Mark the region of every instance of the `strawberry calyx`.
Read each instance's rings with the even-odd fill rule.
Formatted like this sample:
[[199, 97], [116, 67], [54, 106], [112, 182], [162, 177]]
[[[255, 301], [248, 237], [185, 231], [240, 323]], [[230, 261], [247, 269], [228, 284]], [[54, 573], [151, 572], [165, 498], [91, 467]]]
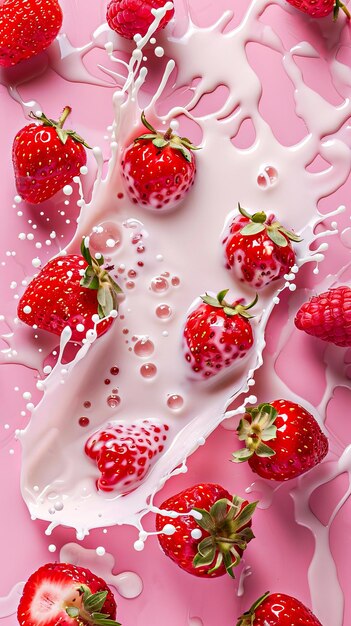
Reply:
[[70, 106], [66, 106], [63, 111], [58, 121], [52, 119], [48, 117], [43, 113], [36, 115], [32, 110], [29, 115], [30, 118], [41, 122], [43, 126], [54, 127], [59, 138], [63, 145], [65, 145], [69, 137], [74, 140], [74, 141], [83, 145], [90, 150], [92, 148], [85, 141], [76, 131], [63, 128], [65, 122], [72, 110]]
[[254, 626], [255, 620], [255, 612], [259, 606], [263, 603], [270, 594], [269, 590], [257, 600], [253, 604], [250, 609], [238, 618], [237, 626]]
[[110, 618], [109, 614], [101, 613], [101, 610], [106, 600], [108, 593], [107, 591], [103, 591], [92, 594], [90, 590], [86, 585], [83, 585], [77, 589], [81, 600], [80, 605], [72, 605], [65, 608], [67, 615], [73, 619], [76, 619], [79, 626], [83, 623], [93, 626], [121, 626], [121, 624]]
[[81, 246], [81, 252], [88, 265], [80, 282], [81, 286], [93, 290], [97, 290], [98, 312], [100, 319], [107, 317], [114, 310], [118, 310], [117, 295], [123, 293], [122, 289], [113, 279], [106, 269], [103, 268], [104, 260], [103, 254], [96, 257], [91, 255], [88, 243], [88, 238], [83, 238]]
[[333, 21], [336, 21], [338, 17], [340, 8], [343, 11], [349, 20], [351, 19], [351, 15], [347, 7], [339, 0], [335, 0], [335, 2], [333, 10]]
[[275, 455], [275, 451], [271, 447], [267, 446], [265, 442], [275, 439], [277, 434], [277, 429], [275, 422], [279, 412], [270, 404], [264, 403], [257, 407], [248, 409], [245, 416], [240, 421], [237, 430], [239, 440], [245, 442], [245, 448], [239, 450], [233, 453], [233, 462], [240, 463], [246, 461], [255, 454], [260, 457], [270, 457]]
[[268, 216], [264, 211], [252, 214], [248, 213], [239, 203], [238, 208], [240, 214], [250, 220], [240, 231], [241, 234], [251, 236], [265, 231], [273, 243], [280, 247], [286, 247], [291, 240], [297, 243], [303, 240], [295, 233], [288, 230], [280, 224], [280, 222], [276, 221], [273, 215]]
[[164, 133], [156, 130], [147, 120], [143, 110], [141, 117], [141, 120], [144, 126], [148, 129], [149, 133], [138, 136], [134, 141], [134, 143], [140, 140], [150, 140], [157, 148], [162, 149], [169, 147], [175, 150], [179, 150], [184, 157], [188, 162], [192, 162], [193, 156], [192, 151], [201, 149], [200, 148], [192, 144], [188, 138], [176, 135], [171, 127]]
[[246, 549], [247, 545], [254, 537], [252, 529], [246, 525], [250, 522], [258, 502], [249, 503], [242, 509], [244, 499], [234, 495], [232, 501], [225, 498], [215, 502], [209, 511], [198, 508], [194, 508], [202, 517], [196, 520], [198, 525], [210, 535], [198, 543], [198, 551], [193, 560], [193, 564], [195, 568], [213, 565], [209, 573], [216, 571], [223, 563], [228, 574], [234, 579], [233, 568], [240, 564], [241, 556], [238, 549], [242, 552]]
[[218, 293], [216, 297], [211, 296], [207, 293], [201, 297], [204, 303], [209, 305], [215, 308], [222, 308], [226, 314], [231, 317], [238, 315], [247, 319], [251, 319], [253, 317], [248, 311], [255, 306], [258, 301], [258, 293], [250, 304], [246, 305], [240, 303], [243, 301], [238, 301], [230, 305], [225, 299], [225, 297], [229, 291], [229, 289], [222, 291]]

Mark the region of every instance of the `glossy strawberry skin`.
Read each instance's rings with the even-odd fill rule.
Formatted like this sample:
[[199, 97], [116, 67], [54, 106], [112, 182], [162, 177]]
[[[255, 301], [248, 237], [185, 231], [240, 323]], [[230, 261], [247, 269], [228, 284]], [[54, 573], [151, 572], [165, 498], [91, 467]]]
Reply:
[[148, 472], [156, 456], [163, 451], [169, 427], [161, 423], [144, 420], [130, 425], [116, 423], [105, 429], [96, 432], [86, 441], [85, 452], [96, 463], [101, 475], [97, 481], [97, 489], [104, 491], [111, 491], [118, 490], [123, 493], [127, 493], [138, 486]]
[[[24, 588], [18, 608], [17, 615], [20, 626], [38, 626], [39, 620], [33, 604], [34, 597], [39, 602], [38, 594], [42, 591], [43, 597], [41, 607], [40, 622], [41, 626], [77, 626], [77, 620], [69, 617], [63, 606], [64, 600], [80, 595], [75, 591], [82, 585], [86, 585], [93, 594], [102, 591], [107, 591], [107, 596], [101, 611], [112, 619], [116, 618], [116, 604], [113, 594], [103, 579], [99, 578], [88, 569], [65, 563], [50, 563], [43, 566], [30, 576]], [[53, 610], [52, 605], [49, 601], [50, 591], [52, 589], [52, 602], [58, 605], [57, 612]], [[61, 592], [65, 597], [59, 597]], [[50, 611], [49, 617], [46, 610]]]
[[[95, 327], [91, 317], [97, 314], [98, 307], [97, 298], [97, 291], [85, 288], [79, 285], [87, 263], [81, 255], [68, 255], [54, 258], [45, 265], [38, 275], [29, 284], [18, 305], [18, 318], [29, 326], [36, 325], [39, 329], [47, 331], [59, 336], [65, 327], [69, 326], [72, 331], [72, 341], [81, 342], [87, 331]], [[98, 336], [106, 332], [113, 322], [113, 318], [108, 318], [99, 323], [96, 329]], [[80, 332], [76, 329], [79, 324], [84, 325], [84, 331]], [[25, 313], [25, 307], [30, 307], [30, 312]]]
[[32, 123], [21, 129], [17, 134], [13, 142], [12, 157], [18, 194], [29, 203], [38, 204], [49, 199], [66, 185], [72, 182], [73, 177], [80, 175], [80, 168], [86, 164], [87, 158], [84, 146], [73, 139], [69, 137], [64, 145], [60, 139], [55, 128]]
[[122, 171], [128, 194], [133, 202], [151, 210], [158, 211], [171, 210], [182, 201], [195, 181], [196, 166], [195, 154], [188, 162], [180, 151], [169, 146], [161, 149], [154, 145], [152, 141], [140, 139], [126, 148], [122, 160]]
[[334, 8], [335, 4], [335, 0], [287, 0], [287, 2], [295, 8], [307, 14], [312, 17], [319, 18], [324, 17], [331, 14]]
[[280, 593], [275, 593], [267, 596], [255, 611], [253, 620], [251, 622], [251, 616], [246, 619], [240, 618], [236, 626], [323, 626], [315, 616], [302, 602], [291, 596]]
[[61, 9], [57, 0], [14, 0], [3, 0], [0, 5], [0, 67], [10, 67], [34, 56], [46, 49], [56, 37], [61, 27], [63, 18]]
[[[217, 570], [210, 572], [211, 565], [196, 568], [192, 562], [197, 553], [199, 543], [210, 534], [201, 528], [201, 539], [194, 539], [190, 533], [200, 527], [193, 516], [183, 515], [174, 519], [166, 515], [156, 514], [156, 529], [159, 533], [166, 525], [171, 523], [177, 530], [173, 535], [159, 534], [158, 539], [163, 552], [182, 569], [198, 577], [212, 578], [224, 575], [226, 571], [223, 562]], [[195, 508], [209, 510], [214, 503], [221, 499], [231, 500], [232, 496], [224, 488], [217, 484], [206, 483], [193, 486], [173, 496], [162, 503], [159, 509], [171, 511], [186, 513]], [[241, 508], [245, 507], [248, 502], [244, 501]], [[242, 556], [242, 550], [237, 550]], [[247, 526], [251, 527], [251, 520]]]
[[[226, 266], [240, 282], [248, 284], [256, 290], [264, 288], [274, 281], [281, 279], [291, 270], [296, 260], [295, 252], [288, 238], [286, 236], [287, 245], [283, 247], [277, 245], [270, 238], [265, 230], [254, 235], [245, 235], [240, 232], [251, 220], [241, 215], [237, 215], [231, 223], [229, 230], [222, 242], [224, 248]], [[274, 222], [274, 216], [270, 215], [268, 219]]]
[[252, 347], [254, 341], [252, 328], [249, 320], [239, 315], [229, 316], [220, 308], [215, 308], [203, 302], [188, 316], [184, 331], [184, 344], [183, 349], [186, 360], [192, 371], [192, 375], [198, 378], [209, 378], [229, 367], [236, 361], [244, 357]]
[[278, 481], [290, 480], [308, 471], [321, 462], [328, 452], [328, 441], [315, 419], [306, 409], [295, 403], [287, 400], [280, 399], [269, 403], [279, 412], [275, 422], [277, 429], [277, 437], [268, 442], [269, 447], [275, 451], [275, 455], [270, 457], [260, 457], [255, 454], [250, 458], [248, 462], [252, 470], [263, 478]]
[[309, 301], [302, 305], [295, 317], [295, 326], [308, 334], [341, 347], [351, 347], [351, 289], [347, 286], [341, 286], [336, 288], [312, 297]]
[[[107, 8], [106, 18], [110, 28], [126, 39], [133, 39], [136, 33], [144, 36], [155, 19], [151, 9], [157, 9], [164, 6], [165, 0], [111, 0]], [[164, 28], [169, 22], [175, 13], [173, 8], [163, 17], [157, 30], [158, 31]]]

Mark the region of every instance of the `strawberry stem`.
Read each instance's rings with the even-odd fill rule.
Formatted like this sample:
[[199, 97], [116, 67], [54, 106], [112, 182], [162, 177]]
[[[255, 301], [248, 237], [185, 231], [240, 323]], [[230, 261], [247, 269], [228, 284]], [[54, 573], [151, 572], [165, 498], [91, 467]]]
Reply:
[[66, 120], [70, 114], [72, 110], [70, 106], [66, 106], [63, 111], [59, 119], [56, 127], [62, 129], [64, 124]]
[[340, 0], [336, 0], [334, 5], [333, 16], [333, 20], [336, 21], [338, 17], [340, 8], [344, 13], [349, 20], [351, 19], [351, 15], [349, 10], [348, 9]]
[[251, 607], [251, 608], [240, 617], [237, 623], [237, 626], [252, 626], [255, 622], [254, 623], [255, 617], [255, 612], [259, 606], [263, 603], [270, 594], [269, 590], [257, 600]]

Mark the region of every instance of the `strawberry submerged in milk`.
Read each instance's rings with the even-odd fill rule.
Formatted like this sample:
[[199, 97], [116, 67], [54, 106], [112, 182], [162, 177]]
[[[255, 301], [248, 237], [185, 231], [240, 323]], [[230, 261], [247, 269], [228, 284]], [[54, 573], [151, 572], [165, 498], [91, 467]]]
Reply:
[[165, 442], [167, 438], [168, 426], [160, 422], [149, 420], [140, 420], [132, 424], [127, 424], [123, 422], [117, 422], [110, 424], [105, 428], [98, 431], [89, 438], [85, 446], [85, 452], [96, 464], [101, 475], [96, 482], [98, 490], [109, 491], [117, 490], [122, 493], [126, 493], [136, 488], [144, 478], [150, 469], [156, 457], [164, 450]]

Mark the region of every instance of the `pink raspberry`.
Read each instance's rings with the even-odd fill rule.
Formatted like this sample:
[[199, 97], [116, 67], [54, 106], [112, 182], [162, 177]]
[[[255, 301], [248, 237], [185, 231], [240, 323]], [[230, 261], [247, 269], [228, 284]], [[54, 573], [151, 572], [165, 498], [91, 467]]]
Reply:
[[[147, 32], [154, 19], [154, 15], [152, 13], [152, 9], [157, 9], [164, 6], [166, 0], [111, 0], [107, 8], [106, 18], [110, 28], [123, 37], [132, 40], [136, 33], [144, 36]], [[167, 25], [174, 15], [174, 8], [166, 13], [157, 30], [161, 30]]]

